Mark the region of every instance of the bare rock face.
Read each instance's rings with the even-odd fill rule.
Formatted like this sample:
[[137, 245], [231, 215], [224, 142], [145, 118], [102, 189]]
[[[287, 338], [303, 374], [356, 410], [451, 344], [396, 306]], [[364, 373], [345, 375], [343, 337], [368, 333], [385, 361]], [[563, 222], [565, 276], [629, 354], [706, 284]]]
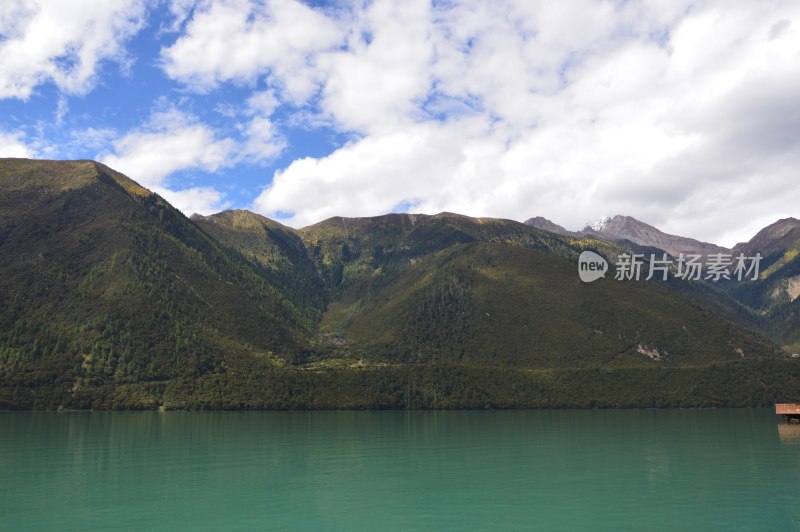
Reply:
[[717, 253], [729, 253], [728, 249], [720, 246], [685, 237], [678, 236], [665, 233], [654, 227], [629, 216], [616, 215], [612, 218], [605, 217], [585, 227], [581, 233], [592, 234], [612, 240], [628, 240], [637, 244], [661, 249], [674, 256], [681, 253], [707, 255]]
[[787, 294], [792, 302], [800, 296], [800, 275], [787, 279]]
[[613, 217], [604, 216], [597, 220], [589, 223], [579, 232], [569, 231], [541, 217], [532, 218], [524, 223], [541, 229], [568, 236], [582, 236], [587, 235], [611, 241], [627, 240], [639, 245], [661, 249], [675, 256], [681, 253], [707, 255], [714, 253], [725, 253], [730, 252], [727, 248], [685, 237], [665, 233], [654, 227], [629, 216], [617, 215]]
[[613, 217], [604, 216], [593, 222], [588, 223], [581, 231], [570, 231], [542, 217], [531, 218], [524, 223], [539, 229], [566, 236], [579, 237], [588, 235], [593, 237], [611, 241], [627, 240], [637, 245], [661, 249], [674, 256], [681, 254], [699, 254], [705, 256], [716, 253], [730, 253], [728, 249], [714, 244], [703, 242], [690, 238], [667, 234], [652, 226], [629, 216], [617, 215]]
[[750, 254], [758, 252], [765, 256], [773, 252], [791, 248], [793, 243], [800, 239], [800, 220], [793, 218], [785, 218], [777, 221], [761, 230], [748, 242], [735, 244], [732, 251], [735, 254], [741, 253]]
[[524, 223], [535, 228], [566, 236], [580, 236], [580, 233], [567, 230], [563, 227], [541, 216], [536, 216], [525, 221]]

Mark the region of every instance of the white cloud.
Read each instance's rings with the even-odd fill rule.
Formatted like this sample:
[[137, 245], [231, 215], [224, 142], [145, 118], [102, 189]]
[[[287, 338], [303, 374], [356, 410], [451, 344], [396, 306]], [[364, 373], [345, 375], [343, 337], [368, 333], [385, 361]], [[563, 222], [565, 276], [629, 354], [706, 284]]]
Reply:
[[766, 221], [797, 214], [800, 197], [795, 170], [800, 162], [800, 107], [800, 4], [793, 2], [642, 2], [615, 3], [602, 1], [533, 3], [520, 0], [503, 6], [476, 1], [441, 4], [375, 2], [354, 13], [345, 49], [318, 53], [317, 60], [322, 112], [332, 117], [340, 129], [358, 131], [362, 137], [326, 157], [297, 160], [276, 175], [252, 205], [262, 213], [292, 212], [291, 225], [306, 225], [334, 215], [374, 215], [410, 201], [418, 212], [448, 211], [521, 219], [540, 214], [573, 229], [602, 214], [628, 213], [668, 231], [727, 244], [752, 237], [752, 220]]
[[269, 119], [257, 116], [252, 119], [246, 124], [242, 126], [243, 133], [245, 140], [239, 151], [239, 159], [258, 163], [271, 160], [280, 153], [286, 147], [286, 142], [277, 134], [273, 125]]
[[61, 126], [64, 118], [69, 111], [69, 104], [66, 98], [61, 95], [58, 100], [57, 105], [55, 116], [55, 122], [57, 126]]
[[304, 101], [317, 90], [319, 79], [313, 63], [313, 54], [336, 45], [342, 38], [337, 22], [296, 0], [275, 0], [268, 2], [241, 0], [201, 1], [195, 8], [191, 18], [186, 24], [186, 31], [173, 45], [162, 50], [163, 67], [168, 76], [188, 84], [198, 90], [207, 90], [225, 81], [252, 83], [268, 71], [273, 84], [279, 85], [285, 98], [294, 101]]
[[177, 190], [173, 190], [161, 187], [153, 187], [152, 190], [167, 200], [173, 206], [180, 210], [186, 215], [196, 214], [207, 215], [212, 214], [228, 208], [233, 204], [229, 201], [225, 201], [225, 195], [212, 187], [195, 187]]
[[196, 213], [207, 214], [231, 206], [224, 193], [213, 187], [196, 187], [182, 188], [171, 178], [178, 172], [192, 171], [213, 172], [241, 163], [265, 163], [281, 153], [286, 144], [269, 119], [256, 113], [265, 110], [266, 98], [262, 95], [255, 98], [247, 113], [247, 120], [239, 125], [240, 140], [222, 136], [195, 116], [169, 106], [163, 101], [159, 101], [149, 120], [141, 127], [121, 136], [110, 130], [88, 130], [84, 132], [89, 142], [96, 146], [106, 145], [108, 149], [97, 156], [100, 161], [132, 178], [144, 186], [161, 195], [186, 214]]
[[403, 129], [368, 136], [350, 144], [321, 159], [307, 158], [295, 161], [284, 171], [276, 173], [272, 184], [254, 201], [254, 209], [275, 216], [277, 212], [295, 212], [294, 216], [282, 221], [295, 226], [301, 226], [344, 213], [348, 216], [371, 216], [389, 212], [398, 205], [413, 204], [418, 212], [442, 211], [494, 213], [503, 215], [517, 191], [508, 186], [527, 188], [523, 180], [509, 180], [505, 183], [498, 183], [484, 177], [488, 175], [500, 175], [504, 145], [502, 132], [488, 137], [485, 132], [491, 126], [480, 116], [445, 124], [430, 122], [413, 124]]
[[32, 158], [36, 156], [35, 151], [22, 140], [23, 135], [19, 132], [11, 133], [0, 131], [0, 157], [7, 158]]
[[265, 91], [254, 92], [246, 101], [247, 109], [249, 113], [270, 117], [279, 104], [278, 100], [272, 90], [263, 90]]
[[67, 143], [67, 151], [74, 151], [78, 152], [83, 149], [88, 149], [98, 151], [106, 149], [113, 144], [113, 141], [119, 136], [116, 130], [109, 128], [100, 128], [91, 127], [81, 130], [74, 130], [70, 132], [70, 137]]
[[210, 127], [200, 122], [194, 117], [174, 109], [154, 113], [149, 122], [141, 129], [130, 132], [113, 142], [114, 152], [99, 154], [99, 160], [165, 197], [187, 214], [209, 212], [213, 206], [222, 207], [223, 194], [211, 188], [205, 187], [176, 190], [167, 183], [167, 177], [180, 170], [199, 170], [212, 172], [233, 162], [237, 146], [231, 138], [218, 138]]
[[325, 76], [322, 106], [345, 129], [367, 132], [386, 131], [413, 120], [421, 114], [418, 108], [429, 92], [432, 79], [431, 66], [434, 52], [430, 38], [432, 27], [430, 6], [426, 0], [411, 0], [400, 2], [377, 0], [364, 11], [351, 29], [346, 50], [321, 54], [318, 65]]
[[272, 89], [253, 93], [247, 100], [244, 113], [249, 116], [249, 121], [244, 124], [240, 124], [239, 128], [244, 140], [239, 152], [239, 160], [257, 163], [264, 163], [270, 161], [284, 150], [287, 145], [286, 141], [269, 118], [278, 106], [279, 102]]
[[199, 169], [212, 172], [227, 164], [235, 149], [235, 142], [229, 138], [218, 139], [211, 128], [200, 122], [194, 117], [173, 109], [155, 113], [144, 128], [129, 133], [114, 142], [114, 153], [100, 154], [100, 161], [122, 172], [147, 187], [162, 185], [166, 177], [179, 170], [188, 169]]
[[[223, 193], [188, 179], [179, 187], [175, 173], [212, 172], [239, 164], [269, 165], [287, 148], [288, 139], [337, 133], [353, 140], [325, 157], [299, 159], [277, 172], [252, 205], [265, 214], [292, 212], [291, 224], [302, 225], [335, 215], [372, 215], [409, 205], [421, 212], [450, 211], [520, 219], [540, 214], [573, 229], [602, 214], [628, 213], [668, 231], [727, 244], [750, 237], [757, 226], [778, 217], [797, 216], [800, 193], [794, 170], [800, 162], [800, 106], [800, 4], [794, 1], [667, 0], [531, 2], [527, 0], [431, 2], [424, 0], [333, 3], [322, 9], [296, 0], [176, 0], [168, 5], [169, 16], [158, 36], [176, 32], [175, 43], [161, 50], [160, 64], [167, 76], [201, 93], [232, 83], [238, 87], [210, 97], [216, 128], [176, 109], [157, 112], [141, 127], [120, 134], [103, 121], [53, 141], [44, 135], [77, 119], [77, 96], [92, 90], [105, 61], [124, 65], [133, 59], [123, 46], [145, 23], [148, 1], [14, 0], [0, 3], [0, 98], [28, 99], [41, 84], [54, 83], [59, 90], [54, 124], [21, 124], [13, 115], [0, 136], [0, 155], [61, 156], [93, 150], [106, 162], [173, 200], [184, 210], [205, 212], [228, 203]], [[180, 106], [189, 110], [204, 98], [183, 93]]]
[[170, 31], [178, 31], [182, 26], [190, 17], [194, 9], [198, 3], [198, 0], [171, 0], [169, 3], [168, 8], [173, 17], [170, 25], [167, 29]]
[[101, 62], [105, 60], [120, 61], [125, 58], [124, 42], [143, 27], [146, 8], [144, 0], [95, 1], [89, 0], [5, 0], [0, 6], [0, 77], [0, 98], [28, 99], [37, 85], [51, 81], [64, 93], [83, 94], [92, 88]]

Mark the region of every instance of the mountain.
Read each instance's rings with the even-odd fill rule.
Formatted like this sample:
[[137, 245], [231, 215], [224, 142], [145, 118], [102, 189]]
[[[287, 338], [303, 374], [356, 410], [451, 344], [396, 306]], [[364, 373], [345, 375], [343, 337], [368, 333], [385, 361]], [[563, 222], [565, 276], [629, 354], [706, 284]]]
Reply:
[[737, 255], [744, 252], [748, 256], [753, 255], [757, 252], [766, 257], [772, 255], [777, 252], [782, 253], [791, 248], [798, 239], [798, 233], [800, 233], [800, 220], [793, 218], [781, 219], [759, 231], [750, 241], [743, 243], [736, 244], [732, 249], [732, 254]]
[[602, 216], [593, 222], [590, 222], [586, 224], [583, 231], [587, 231], [600, 232], [606, 229], [610, 224], [613, 218], [606, 216]]
[[656, 283], [624, 283], [608, 278], [590, 285], [576, 282], [575, 261], [586, 245], [612, 256], [621, 250], [598, 242], [562, 238], [510, 220], [478, 219], [447, 213], [432, 216], [403, 214], [358, 219], [334, 218], [300, 230], [312, 257], [316, 259], [332, 300], [322, 320], [322, 332], [333, 335], [361, 357], [406, 362], [442, 362], [534, 367], [588, 367], [636, 365], [653, 363], [642, 351], [655, 350], [663, 364], [703, 363], [741, 358], [739, 351], [768, 354], [773, 349], [757, 335], [742, 331], [729, 321], [700, 309], [688, 298]]
[[[474, 218], [445, 212], [435, 215], [413, 214], [392, 214], [368, 218], [351, 218], [335, 217], [299, 230], [311, 257], [315, 261], [330, 295], [335, 299], [351, 300], [373, 291], [406, 270], [421, 258], [444, 250], [451, 246], [479, 242], [492, 242], [543, 250], [566, 256], [575, 256], [576, 248], [570, 241], [511, 220], [484, 218]], [[612, 249], [605, 243], [597, 241], [596, 245], [602, 249]]]
[[271, 359], [290, 360], [304, 351], [315, 322], [273, 286], [239, 254], [229, 252], [161, 198], [118, 173], [93, 161], [59, 162], [0, 159], [0, 302], [0, 406], [5, 392], [24, 404], [26, 396], [35, 404], [77, 407], [110, 406], [105, 390], [115, 390], [117, 400], [129, 406], [149, 401], [138, 396], [148, 389], [162, 389], [165, 382], [220, 371], [241, 362], [243, 366], [262, 365]]
[[113, 170], [92, 161], [42, 161], [0, 159], [0, 401], [0, 408], [272, 408], [434, 408], [755, 405], [800, 396], [800, 367], [763, 334], [743, 326], [737, 315], [747, 310], [722, 291], [692, 282], [626, 282], [608, 278], [582, 284], [576, 273], [577, 256], [588, 248], [610, 259], [637, 243], [556, 234], [511, 220], [469, 217], [457, 214], [393, 214], [369, 218], [334, 218], [297, 230], [241, 209], [188, 219], [161, 198]]
[[761, 275], [757, 281], [745, 283], [735, 281], [709, 282], [705, 290], [696, 284], [672, 283], [671, 288], [745, 327], [760, 329], [793, 353], [800, 352], [800, 258], [800, 220], [793, 218], [781, 219], [759, 231], [750, 241], [738, 244], [731, 249], [665, 233], [632, 217], [619, 215], [612, 217], [604, 216], [588, 224], [579, 232], [571, 232], [545, 218], [537, 217], [526, 220], [526, 224], [552, 233], [579, 238], [589, 236], [620, 245], [629, 242], [632, 251], [648, 256], [652, 252], [665, 251], [676, 257], [679, 253], [707, 255], [714, 253], [730, 254], [733, 258], [741, 254], [751, 257], [758, 253], [762, 256], [760, 267]]
[[535, 228], [565, 236], [580, 236], [581, 233], [569, 231], [563, 227], [541, 216], [536, 216], [525, 221], [524, 223]]
[[732, 250], [734, 257], [743, 252], [746, 256], [753, 256], [757, 253], [762, 256], [759, 279], [750, 283], [743, 283], [732, 281], [725, 283], [724, 287], [732, 297], [748, 307], [760, 318], [763, 329], [793, 353], [800, 352], [800, 221], [792, 217], [780, 220], [761, 230], [749, 242], [737, 244]]
[[250, 261], [255, 269], [299, 310], [308, 322], [317, 323], [325, 307], [326, 299], [322, 284], [315, 265], [308, 255], [304, 242], [295, 230], [260, 215], [244, 210], [229, 210], [209, 216], [192, 215], [190, 219], [200, 228], [224, 246], [237, 251]]
[[589, 224], [582, 230], [582, 234], [592, 234], [612, 240], [627, 240], [639, 245], [657, 248], [665, 251], [671, 255], [677, 256], [681, 253], [707, 255], [715, 253], [729, 253], [728, 249], [723, 247], [689, 238], [669, 234], [665, 233], [654, 227], [629, 216], [616, 215], [612, 218], [604, 217], [593, 223]]
[[617, 215], [613, 217], [604, 216], [593, 222], [588, 223], [581, 231], [576, 232], [570, 231], [556, 224], [545, 218], [539, 216], [528, 219], [524, 223], [533, 227], [556, 234], [578, 238], [588, 236], [613, 242], [627, 241], [636, 245], [651, 249], [650, 251], [662, 250], [676, 257], [681, 253], [707, 255], [715, 253], [726, 253], [731, 252], [727, 248], [689, 238], [669, 234], [665, 233], [654, 227], [629, 216]]
[[351, 304], [340, 326], [349, 341], [362, 347], [364, 353], [407, 362], [446, 362], [548, 368], [611, 367], [650, 366], [654, 360], [663, 365], [699, 364], [741, 358], [740, 352], [767, 354], [772, 351], [768, 343], [664, 288], [644, 283], [623, 283], [607, 278], [591, 284], [575, 283], [574, 262], [537, 249], [483, 242], [449, 247], [441, 252], [417, 261], [413, 266], [374, 293]]

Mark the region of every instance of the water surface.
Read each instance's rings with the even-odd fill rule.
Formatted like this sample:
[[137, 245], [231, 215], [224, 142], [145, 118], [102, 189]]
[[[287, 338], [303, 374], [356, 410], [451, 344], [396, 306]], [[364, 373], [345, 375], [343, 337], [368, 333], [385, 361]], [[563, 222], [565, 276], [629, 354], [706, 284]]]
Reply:
[[255, 529], [363, 530], [390, 529], [471, 529], [790, 530], [800, 528], [800, 427], [785, 425], [768, 410], [642, 410], [634, 411], [385, 412], [141, 413], [0, 413], [0, 529], [250, 530]]

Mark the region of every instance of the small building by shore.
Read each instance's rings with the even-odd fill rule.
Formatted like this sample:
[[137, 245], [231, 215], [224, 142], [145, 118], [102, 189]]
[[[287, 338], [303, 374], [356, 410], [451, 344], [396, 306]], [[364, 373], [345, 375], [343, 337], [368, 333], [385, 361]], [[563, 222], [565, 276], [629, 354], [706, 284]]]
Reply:
[[779, 403], [775, 405], [776, 413], [778, 415], [782, 415], [787, 422], [800, 422], [800, 403]]

